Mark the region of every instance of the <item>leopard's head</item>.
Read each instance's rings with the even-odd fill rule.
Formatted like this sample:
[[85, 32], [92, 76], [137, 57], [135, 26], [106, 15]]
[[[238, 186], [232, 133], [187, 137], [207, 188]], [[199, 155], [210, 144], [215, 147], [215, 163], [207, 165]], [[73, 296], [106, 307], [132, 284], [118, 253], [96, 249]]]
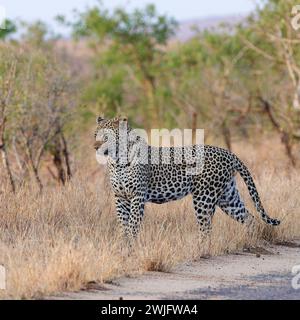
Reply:
[[95, 139], [94, 147], [96, 151], [97, 155], [108, 156], [112, 157], [115, 161], [118, 157], [119, 153], [119, 147], [121, 144], [122, 139], [126, 139], [131, 129], [128, 124], [127, 118], [123, 117], [118, 117], [110, 119], [106, 119], [102, 117], [97, 117], [97, 127], [94, 135]]
[[137, 133], [137, 129], [133, 129], [129, 126], [127, 118], [123, 117], [118, 117], [110, 119], [106, 119], [102, 117], [97, 117], [97, 128], [95, 132], [95, 140], [94, 147], [96, 150], [96, 154], [98, 162], [102, 163], [103, 157], [108, 157], [114, 161], [125, 164], [133, 163], [137, 158], [146, 157], [147, 149], [147, 144], [140, 134], [141, 132]]

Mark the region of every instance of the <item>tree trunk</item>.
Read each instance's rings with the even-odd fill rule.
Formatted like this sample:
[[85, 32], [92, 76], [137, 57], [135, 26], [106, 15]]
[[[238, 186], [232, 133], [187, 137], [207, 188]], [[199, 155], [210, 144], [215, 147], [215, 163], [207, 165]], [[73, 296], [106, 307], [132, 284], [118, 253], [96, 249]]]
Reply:
[[7, 176], [11, 187], [11, 190], [14, 194], [16, 190], [15, 184], [10, 167], [10, 166], [6, 150], [5, 144], [4, 144], [0, 142], [0, 148], [2, 159], [3, 164], [6, 171]]
[[37, 182], [40, 192], [44, 191], [43, 190], [43, 185], [39, 176], [38, 168], [36, 167], [32, 164], [32, 168], [36, 182]]
[[32, 154], [32, 149], [31, 151], [30, 145], [27, 139], [25, 145], [25, 146], [29, 163], [29, 167], [30, 166], [37, 184], [41, 193], [43, 190], [43, 185], [39, 175], [38, 169], [38, 165], [39, 164], [35, 165]]
[[6, 144], [4, 135], [5, 129], [6, 118], [3, 115], [0, 125], [0, 149], [3, 165], [6, 171], [7, 176], [11, 187], [11, 190], [14, 194], [16, 190], [15, 184], [10, 166], [6, 148]]
[[154, 81], [150, 79], [146, 78], [145, 77], [143, 84], [145, 95], [147, 99], [148, 108], [147, 113], [148, 113], [151, 124], [149, 125], [153, 126], [154, 125], [159, 127], [160, 122], [159, 115], [159, 111], [156, 104], [155, 97], [155, 88]]
[[269, 101], [266, 100], [260, 96], [258, 98], [262, 103], [264, 107], [264, 111], [265, 111], [270, 121], [273, 126], [278, 132], [280, 135], [281, 141], [285, 148], [286, 152], [287, 155], [293, 167], [297, 166], [296, 165], [296, 160], [292, 152], [292, 142], [291, 135], [287, 131], [282, 128], [280, 124], [275, 117], [272, 112], [272, 107]]
[[222, 129], [224, 141], [228, 150], [231, 151], [232, 151], [231, 134], [230, 130], [227, 125], [226, 120], [224, 120], [222, 124]]
[[192, 144], [194, 145], [196, 142], [196, 138], [197, 122], [197, 112], [194, 111], [192, 114]]
[[63, 133], [62, 131], [61, 133], [62, 147], [63, 145], [62, 151], [65, 159], [65, 163], [66, 167], [67, 175], [68, 180], [70, 180], [72, 175], [70, 163], [69, 153], [68, 149], [67, 142]]
[[62, 152], [60, 137], [58, 136], [57, 136], [54, 141], [53, 154], [53, 162], [57, 171], [57, 179], [64, 185], [66, 181], [66, 177], [65, 172], [63, 165]]

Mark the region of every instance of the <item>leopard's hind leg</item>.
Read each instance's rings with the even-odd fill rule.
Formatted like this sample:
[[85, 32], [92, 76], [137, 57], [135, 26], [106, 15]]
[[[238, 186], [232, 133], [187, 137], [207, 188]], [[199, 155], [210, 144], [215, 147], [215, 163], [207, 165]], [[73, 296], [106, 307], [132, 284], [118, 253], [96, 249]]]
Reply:
[[244, 203], [241, 198], [238, 190], [236, 184], [235, 178], [232, 178], [225, 188], [224, 191], [218, 200], [217, 204], [222, 210], [224, 212], [227, 214], [232, 218], [237, 221], [241, 223], [245, 223], [246, 222], [250, 224], [253, 220], [253, 217], [246, 208]]
[[212, 219], [215, 212], [216, 204], [215, 200], [213, 199], [208, 198], [206, 195], [202, 195], [201, 192], [196, 192], [194, 193], [193, 194], [193, 204], [198, 225], [202, 235], [207, 236], [210, 234], [212, 227]]

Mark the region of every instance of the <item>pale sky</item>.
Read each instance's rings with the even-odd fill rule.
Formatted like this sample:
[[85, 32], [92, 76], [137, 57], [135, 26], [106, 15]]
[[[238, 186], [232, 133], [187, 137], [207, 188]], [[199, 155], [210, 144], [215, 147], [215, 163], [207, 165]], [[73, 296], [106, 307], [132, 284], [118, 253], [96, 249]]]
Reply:
[[[210, 16], [217, 16], [231, 14], [244, 14], [249, 12], [255, 8], [255, 0], [168, 0], [103, 0], [104, 5], [109, 8], [113, 8], [117, 6], [122, 6], [129, 9], [137, 7], [142, 7], [146, 4], [151, 3], [155, 4], [159, 13], [165, 13], [175, 17], [178, 21], [194, 18], [198, 18]], [[0, 6], [4, 6], [8, 18], [12, 19], [17, 18], [27, 21], [33, 21], [39, 19], [44, 21], [50, 25], [54, 26], [53, 19], [57, 14], [62, 14], [72, 18], [72, 10], [75, 8], [82, 12], [86, 7], [96, 5], [98, 0], [12, 0], [0, 0]]]

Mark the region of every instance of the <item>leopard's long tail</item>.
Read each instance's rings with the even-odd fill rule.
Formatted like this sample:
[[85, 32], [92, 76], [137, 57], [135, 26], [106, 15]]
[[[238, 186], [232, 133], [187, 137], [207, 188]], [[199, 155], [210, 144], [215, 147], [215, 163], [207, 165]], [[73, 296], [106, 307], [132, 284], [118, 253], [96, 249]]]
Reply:
[[236, 165], [235, 168], [239, 173], [243, 179], [248, 189], [250, 195], [255, 205], [256, 209], [259, 213], [261, 216], [262, 220], [266, 223], [274, 226], [278, 226], [280, 224], [280, 220], [270, 218], [263, 207], [253, 179], [248, 169], [242, 161], [235, 156], [236, 161]]

